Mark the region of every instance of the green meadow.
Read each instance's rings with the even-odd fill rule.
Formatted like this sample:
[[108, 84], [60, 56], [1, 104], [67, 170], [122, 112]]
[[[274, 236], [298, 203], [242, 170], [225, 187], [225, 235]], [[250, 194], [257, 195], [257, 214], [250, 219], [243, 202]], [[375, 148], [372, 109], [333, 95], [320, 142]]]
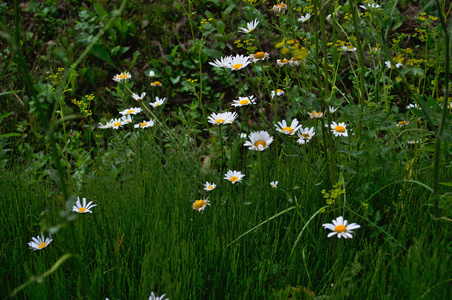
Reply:
[[452, 282], [452, 156], [450, 77], [451, 1], [273, 1], [257, 0], [69, 1], [50, 0], [22, 2], [0, 3], [0, 34], [4, 46], [0, 51], [0, 200], [0, 299], [451, 299]]

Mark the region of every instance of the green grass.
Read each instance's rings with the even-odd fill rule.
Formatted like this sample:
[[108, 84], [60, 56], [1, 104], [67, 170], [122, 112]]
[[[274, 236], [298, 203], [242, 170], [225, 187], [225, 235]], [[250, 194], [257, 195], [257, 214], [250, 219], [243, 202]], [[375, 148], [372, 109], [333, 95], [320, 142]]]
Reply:
[[[145, 150], [126, 165], [124, 172], [131, 176], [120, 182], [101, 165], [79, 195], [97, 204], [92, 214], [77, 214], [74, 223], [76, 240], [80, 248], [81, 259], [89, 279], [90, 289], [95, 298], [126, 299], [146, 299], [152, 291], [159, 295], [164, 293], [172, 299], [264, 298], [285, 299], [292, 296], [309, 299], [310, 295], [338, 298], [373, 299], [392, 297], [415, 300], [423, 295], [428, 299], [447, 299], [450, 295], [450, 280], [451, 248], [447, 238], [451, 233], [435, 235], [429, 214], [428, 195], [421, 186], [410, 183], [393, 184], [369, 200], [369, 205], [379, 208], [379, 212], [370, 214], [370, 223], [362, 217], [363, 209], [357, 209], [357, 214], [345, 210], [346, 219], [361, 225], [351, 240], [329, 238], [321, 225], [343, 212], [329, 210], [320, 214], [309, 223], [292, 255], [291, 250], [302, 228], [313, 214], [326, 203], [319, 192], [326, 185], [297, 158], [278, 154], [275, 149], [249, 155], [243, 182], [234, 185], [223, 179], [219, 181], [220, 174], [202, 174], [197, 163], [181, 165], [184, 160], [179, 153], [163, 161], [155, 156], [155, 147], [145, 143]], [[32, 276], [42, 274], [56, 261], [71, 249], [68, 231], [63, 229], [55, 234], [53, 242], [43, 250], [31, 251], [26, 244], [43, 229], [63, 222], [59, 214], [64, 204], [56, 191], [46, 184], [31, 183], [11, 173], [3, 173], [0, 183], [0, 192], [4, 200], [1, 212], [1, 239], [4, 243], [0, 254], [2, 290], [2, 299]], [[69, 259], [41, 283], [33, 283], [17, 294], [18, 298], [35, 299], [51, 298], [66, 299], [77, 298], [80, 288], [74, 262]], [[269, 221], [233, 243], [237, 237], [276, 214], [295, 205], [295, 209]], [[202, 214], [192, 209], [192, 202], [208, 197], [211, 203]], [[348, 206], [359, 208], [361, 198], [351, 190], [346, 194]], [[217, 188], [209, 193], [203, 190], [205, 180], [217, 182]], [[372, 178], [358, 178], [355, 186], [364, 184]], [[394, 170], [387, 170], [386, 176], [402, 176]], [[278, 189], [273, 189], [268, 183], [279, 179]]]

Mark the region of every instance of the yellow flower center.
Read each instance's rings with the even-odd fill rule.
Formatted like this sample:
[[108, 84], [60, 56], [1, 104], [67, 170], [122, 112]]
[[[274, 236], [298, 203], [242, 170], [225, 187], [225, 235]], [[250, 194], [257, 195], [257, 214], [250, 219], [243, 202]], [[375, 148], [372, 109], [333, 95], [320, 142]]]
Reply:
[[158, 81], [153, 82], [151, 85], [154, 86], [161, 86], [162, 84]]
[[254, 54], [254, 58], [257, 59], [263, 59], [265, 57], [265, 53], [263, 52], [258, 52]]
[[400, 126], [404, 126], [407, 125], [407, 121], [401, 121], [397, 124]]
[[322, 114], [321, 112], [317, 112], [315, 111], [311, 113], [312, 117], [315, 118], [319, 118], [323, 115]]
[[288, 63], [288, 60], [284, 58], [284, 59], [281, 60], [281, 63]]
[[82, 207], [78, 209], [79, 212], [83, 212], [87, 209], [83, 207]]
[[266, 146], [266, 142], [262, 141], [258, 141], [253, 145], [257, 148], [259, 148], [259, 147], [261, 144], [264, 149]]
[[147, 125], [147, 123], [140, 123], [140, 127], [143, 127]]
[[248, 99], [244, 99], [240, 101], [239, 100], [239, 104], [244, 105], [248, 104], [250, 101]]
[[210, 190], [213, 190], [213, 186], [208, 186], [209, 191]]
[[126, 112], [126, 114], [130, 114], [134, 112], [134, 110], [130, 110]]
[[305, 133], [301, 135], [305, 138], [309, 138], [310, 136], [310, 134], [309, 133]]
[[232, 66], [232, 67], [236, 70], [240, 69], [243, 65], [239, 63]]
[[286, 127], [281, 130], [285, 133], [288, 134], [289, 134], [293, 132], [293, 129], [290, 127]]
[[193, 207], [195, 209], [200, 209], [206, 205], [206, 201], [202, 200], [198, 200], [194, 202]]
[[157, 102], [157, 103], [154, 104], [157, 106], [161, 105]]
[[38, 248], [39, 246], [39, 250], [40, 249], [44, 248], [46, 245], [46, 243], [44, 242], [40, 244], [39, 244]]
[[127, 78], [127, 74], [120, 74], [119, 76], [118, 74], [118, 79], [126, 79]]
[[277, 92], [278, 94], [282, 92], [282, 90], [281, 89], [277, 89]]
[[236, 176], [232, 176], [230, 179], [231, 182], [235, 182], [236, 181], [240, 179]]
[[344, 133], [345, 132], [345, 128], [342, 126], [339, 125], [335, 127], [334, 130], [338, 132]]
[[346, 226], [342, 225], [339, 225], [335, 227], [334, 231], [338, 233], [341, 233], [347, 231], [347, 230]]
[[288, 7], [284, 4], [283, 3], [275, 5], [275, 6], [280, 8], [284, 8]]
[[219, 124], [222, 124], [226, 121], [223, 119], [217, 119], [215, 122]]
[[118, 126], [122, 125], [121, 122], [117, 122], [112, 125], [114, 126]]

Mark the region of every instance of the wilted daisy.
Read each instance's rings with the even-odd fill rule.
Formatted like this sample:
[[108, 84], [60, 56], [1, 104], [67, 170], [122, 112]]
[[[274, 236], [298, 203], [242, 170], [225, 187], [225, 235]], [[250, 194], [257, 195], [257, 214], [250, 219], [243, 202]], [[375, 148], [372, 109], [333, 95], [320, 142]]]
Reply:
[[204, 185], [204, 190], [209, 191], [213, 191], [211, 190], [215, 189], [216, 185], [215, 183], [211, 183], [207, 181]]
[[301, 64], [301, 60], [298, 59], [294, 57], [293, 57], [288, 61], [290, 62], [288, 62], [291, 67], [299, 66]]
[[297, 142], [300, 144], [304, 144], [310, 141], [315, 134], [314, 127], [310, 127], [312, 128], [301, 128], [298, 133], [299, 140], [298, 138]]
[[197, 212], [201, 212], [207, 207], [205, 206], [210, 205], [210, 201], [208, 200], [198, 200], [193, 203], [193, 209], [199, 211]]
[[322, 225], [325, 229], [329, 229], [333, 232], [329, 233], [327, 237], [331, 237], [335, 235], [339, 238], [344, 237], [345, 239], [349, 238], [353, 238], [353, 234], [354, 232], [352, 230], [360, 228], [360, 225], [354, 223], [347, 225], [347, 220], [344, 220], [342, 216], [339, 216], [336, 220], [332, 220], [333, 224], [327, 223], [326, 223]]
[[407, 121], [402, 121], [398, 122], [396, 126], [400, 128], [404, 127], [409, 125], [409, 122]]
[[243, 55], [236, 55], [235, 57], [231, 56], [232, 57], [229, 57], [228, 63], [226, 67], [234, 71], [237, 71], [244, 68], [249, 64], [250, 64], [250, 61], [248, 57]]
[[277, 96], [281, 96], [284, 95], [284, 91], [281, 89], [277, 89], [276, 92], [272, 90], [271, 93], [272, 100], [274, 97], [276, 93]]
[[132, 119], [130, 114], [128, 115], [124, 115], [126, 116], [121, 117], [121, 121], [123, 125], [126, 124], [132, 123]]
[[162, 86], [162, 83], [158, 81], [155, 81], [149, 84], [152, 86], [160, 86], [158, 87]]
[[140, 107], [132, 107], [134, 108], [129, 108], [123, 111], [119, 112], [120, 114], [124, 115], [128, 115], [132, 114], [135, 115], [141, 112], [142, 111]]
[[273, 181], [271, 183], [270, 181], [270, 185], [274, 188], [277, 188], [278, 182], [279, 181]]
[[120, 127], [122, 127], [123, 123], [121, 119], [119, 118], [115, 119], [113, 119], [109, 122], [110, 128], [117, 129]]
[[161, 99], [158, 97], [155, 98], [156, 101], [154, 103], [150, 103], [150, 105], [154, 107], [154, 108], [158, 106], [161, 106], [164, 102], [166, 99], [166, 97], [162, 99]]
[[311, 15], [312, 14], [308, 13], [304, 16], [301, 16], [298, 20], [298, 21], [303, 22], [305, 22], [310, 19]]
[[269, 57], [269, 53], [260, 51], [250, 55], [249, 58], [250, 59], [255, 63], [258, 61], [268, 59]]
[[393, 68], [399, 68], [403, 66], [401, 63], [398, 63], [394, 66], [396, 67], [392, 66], [392, 65], [390, 61], [385, 61], [385, 63], [386, 67], [394, 69]]
[[247, 138], [247, 134], [245, 133], [241, 133], [240, 136], [240, 138], [242, 138], [246, 139]]
[[281, 59], [278, 59], [277, 61], [277, 65], [280, 67], [285, 66], [283, 65], [289, 64], [289, 60], [288, 60], [285, 58]]
[[247, 27], [245, 28], [239, 28], [239, 32], [245, 33], [249, 33], [253, 31], [254, 31], [257, 26], [259, 22], [256, 18], [254, 21], [250, 22], [247, 23]]
[[148, 300], [169, 300], [169, 298], [165, 298], [163, 297], [167, 294], [163, 294], [163, 295], [159, 297], [154, 294], [154, 292], [152, 292]]
[[338, 108], [332, 107], [334, 106], [329, 106], [329, 111], [330, 113], [334, 113]]
[[133, 93], [132, 96], [136, 101], [142, 101], [144, 98], [146, 94], [144, 91], [141, 95], [141, 96], [136, 95], [138, 94]]
[[98, 205], [97, 204], [93, 204], [92, 205], [93, 201], [90, 201], [87, 205], [86, 201], [86, 197], [82, 199], [83, 203], [80, 202], [80, 198], [78, 196], [78, 198], [75, 205], [73, 206], [72, 211], [79, 213], [92, 213], [92, 211], [90, 209]]
[[110, 123], [106, 123], [104, 126], [102, 123], [98, 123], [98, 128], [103, 129], [107, 129], [111, 127], [112, 125]]
[[154, 126], [154, 124], [155, 124], [153, 120], [148, 120], [150, 121], [143, 121], [140, 123], [134, 125], [134, 128], [145, 128]]
[[319, 119], [323, 117], [323, 113], [322, 112], [312, 111], [313, 112], [309, 112], [308, 115], [309, 115], [311, 119]]
[[222, 68], [227, 66], [229, 62], [230, 56], [224, 56], [226, 57], [221, 57], [220, 60], [216, 59], [215, 58], [214, 62], [209, 62], [209, 64], [215, 67]]
[[240, 182], [241, 180], [245, 175], [246, 174], [243, 174], [239, 171], [235, 171], [229, 170], [225, 175], [224, 179], [228, 180], [232, 183], [235, 184], [236, 182]]
[[415, 144], [423, 142], [421, 141], [423, 140], [416, 140], [418, 141], [414, 140], [410, 140], [409, 139], [408, 144]]
[[131, 76], [129, 72], [124, 72], [119, 74], [118, 74], [114, 76], [113, 80], [117, 82], [121, 82], [131, 78]]
[[248, 146], [250, 150], [255, 150], [262, 151], [268, 148], [269, 146], [273, 141], [273, 137], [271, 137], [267, 131], [260, 131], [258, 132], [252, 132], [249, 136], [250, 141], [246, 141], [244, 145], [244, 146]]
[[405, 108], [407, 109], [411, 109], [414, 108], [419, 109], [421, 108], [417, 105], [419, 104], [410, 104]]
[[287, 5], [282, 2], [282, 3], [274, 5], [272, 9], [275, 13], [282, 13], [280, 12], [284, 13], [287, 9]]
[[331, 125], [331, 128], [333, 133], [336, 137], [339, 136], [348, 136], [347, 130], [346, 128], [346, 124], [343, 122], [336, 124], [337, 123], [333, 121]]
[[353, 52], [354, 52], [358, 49], [357, 48], [350, 44], [351, 45], [345, 45], [340, 48], [344, 51]]
[[52, 242], [54, 240], [50, 237], [52, 236], [50, 234], [46, 239], [42, 233], [41, 236], [33, 237], [31, 242], [28, 243], [31, 249], [36, 250], [40, 250], [48, 246], [48, 244]]
[[298, 126], [299, 123], [297, 119], [295, 118], [291, 123], [291, 124], [289, 127], [285, 119], [275, 125], [277, 129], [277, 131], [281, 132], [285, 134], [292, 135], [296, 133], [302, 126], [301, 124], [299, 125]]
[[236, 107], [239, 106], [243, 106], [252, 104], [256, 104], [255, 102], [255, 98], [254, 96], [250, 96], [248, 97], [239, 97], [239, 99], [237, 100], [233, 100], [231, 104], [231, 105]]

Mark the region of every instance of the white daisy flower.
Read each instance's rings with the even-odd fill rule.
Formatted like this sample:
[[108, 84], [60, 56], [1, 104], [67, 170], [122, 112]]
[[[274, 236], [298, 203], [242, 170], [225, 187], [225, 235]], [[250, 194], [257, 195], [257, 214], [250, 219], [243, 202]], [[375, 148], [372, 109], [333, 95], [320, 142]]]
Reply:
[[401, 63], [397, 63], [395, 66], [395, 67], [391, 65], [391, 62], [389, 61], [385, 61], [385, 63], [386, 67], [394, 69], [395, 68], [399, 68], [403, 66]]
[[331, 113], [331, 114], [335, 112], [338, 108], [332, 107], [334, 106], [329, 106], [329, 113]]
[[298, 126], [299, 123], [297, 119], [295, 118], [291, 123], [291, 124], [289, 127], [288, 125], [286, 121], [287, 120], [281, 120], [283, 121], [277, 123], [275, 126], [277, 129], [277, 131], [281, 132], [287, 135], [292, 135], [296, 133], [302, 126], [301, 124], [299, 125]]
[[272, 10], [276, 13], [282, 13], [280, 12], [284, 13], [287, 9], [287, 5], [282, 2], [281, 3], [273, 6]]
[[254, 54], [249, 55], [249, 59], [251, 59], [253, 63], [256, 63], [257, 61], [264, 60], [269, 58], [269, 54], [266, 52], [259, 51]]
[[336, 137], [339, 136], [348, 136], [347, 130], [346, 128], [346, 124], [343, 122], [336, 124], [337, 123], [333, 121], [331, 125], [331, 128], [333, 133]]
[[319, 119], [323, 117], [323, 113], [322, 112], [312, 111], [313, 112], [309, 112], [308, 115], [309, 115], [311, 119]]
[[119, 82], [126, 81], [126, 80], [131, 78], [131, 76], [129, 72], [124, 72], [119, 74], [118, 74], [114, 76], [113, 80], [117, 82]]
[[245, 133], [241, 133], [240, 136], [240, 138], [242, 138], [246, 139], [247, 138], [247, 134]]
[[236, 120], [238, 116], [239, 115], [235, 112], [226, 112], [224, 113], [223, 114], [223, 119], [225, 120], [224, 123], [226, 124], [230, 124]]
[[41, 236], [33, 237], [31, 242], [28, 243], [31, 249], [36, 250], [40, 250], [48, 246], [48, 244], [52, 242], [54, 240], [50, 237], [52, 236], [50, 234], [46, 239], [42, 233]]
[[270, 185], [274, 188], [277, 188], [278, 182], [279, 181], [273, 181], [271, 183], [270, 181]]
[[239, 97], [239, 99], [237, 100], [233, 100], [231, 104], [231, 105], [236, 107], [239, 106], [243, 106], [252, 104], [256, 104], [255, 102], [255, 98], [254, 96], [250, 96], [248, 97]]
[[140, 123], [134, 125], [134, 128], [145, 128], [154, 126], [154, 120], [151, 120], [147, 121], [143, 121]]
[[222, 68], [227, 67], [230, 57], [231, 56], [224, 56], [226, 57], [221, 57], [220, 60], [216, 59], [215, 58], [214, 62], [209, 62], [209, 64], [215, 67]]
[[236, 182], [240, 182], [241, 180], [245, 175], [246, 174], [242, 174], [240, 171], [236, 171], [228, 170], [228, 171], [225, 175], [224, 179], [228, 180], [232, 183], [235, 184]]
[[150, 72], [149, 70], [148, 76], [152, 78], [155, 77], [155, 73], [152, 69]]
[[311, 15], [312, 14], [308, 13], [304, 16], [302, 16], [297, 20], [304, 23], [305, 22], [310, 19]]
[[277, 89], [276, 92], [273, 90], [271, 92], [271, 96], [273, 100], [274, 97], [276, 93], [277, 96], [281, 96], [284, 95], [284, 91], [281, 89]]
[[255, 29], [259, 23], [259, 22], [256, 18], [254, 21], [250, 22], [247, 23], [247, 27], [245, 28], [239, 28], [239, 32], [246, 33], [250, 33], [255, 30]]
[[409, 125], [409, 121], [401, 121], [399, 122], [398, 122], [396, 126], [400, 128], [404, 127]]
[[131, 114], [135, 115], [141, 112], [142, 111], [140, 107], [132, 107], [134, 108], [129, 108], [123, 111], [119, 112], [119, 113], [123, 115], [127, 115]]
[[236, 55], [234, 58], [233, 56], [229, 57], [227, 66], [226, 67], [234, 71], [237, 71], [244, 68], [249, 64], [251, 63], [248, 57], [243, 55]]
[[299, 140], [298, 138], [297, 142], [300, 144], [304, 144], [310, 141], [315, 134], [314, 126], [310, 128], [301, 128], [298, 133]]
[[273, 141], [273, 137], [271, 137], [267, 131], [261, 131], [257, 132], [252, 132], [249, 136], [250, 141], [246, 141], [244, 145], [250, 147], [249, 149], [252, 150], [262, 151], [268, 148], [269, 146]]
[[352, 45], [348, 45], [348, 46], [345, 45], [340, 48], [344, 51], [353, 52], [354, 52], [358, 49]]
[[151, 103], [149, 104], [155, 108], [162, 105], [166, 99], [166, 97], [162, 99], [161, 99], [158, 97], [155, 98], [156, 101], [153, 103]]
[[133, 93], [132, 96], [136, 101], [142, 101], [144, 98], [146, 94], [144, 91], [141, 95], [141, 96], [136, 95], [138, 94]]
[[211, 191], [215, 189], [216, 185], [215, 183], [211, 183], [207, 181], [204, 185], [204, 187], [205, 185], [204, 190], [209, 191]]
[[410, 104], [405, 108], [408, 109], [413, 109], [411, 108], [422, 109], [417, 105], [419, 104]]
[[98, 205], [97, 204], [93, 204], [92, 205], [93, 201], [90, 201], [87, 205], [86, 200], [86, 198], [82, 198], [83, 204], [81, 204], [79, 196], [78, 199], [72, 209], [72, 211], [79, 213], [92, 213], [92, 211], [90, 209]]
[[365, 10], [369, 8], [376, 9], [376, 8], [380, 8], [381, 6], [375, 3], [371, 2], [372, 3], [367, 3], [365, 7], [365, 5], [360, 5], [359, 7]]
[[327, 237], [331, 237], [335, 235], [339, 238], [344, 237], [345, 239], [349, 238], [353, 238], [353, 234], [354, 232], [352, 230], [360, 228], [361, 226], [355, 223], [354, 223], [347, 225], [347, 220], [344, 220], [342, 216], [339, 216], [336, 220], [332, 220], [333, 224], [327, 223], [326, 223], [322, 225], [325, 229], [329, 229], [333, 232], [329, 233]]
[[289, 64], [290, 61], [285, 58], [281, 59], [278, 59], [277, 61], [277, 65], [280, 67], [285, 66], [283, 65]]
[[196, 210], [201, 213], [206, 207], [208, 205], [210, 205], [210, 201], [208, 200], [204, 200], [200, 199], [202, 200], [198, 200], [193, 203], [193, 209]]
[[121, 117], [121, 121], [123, 125], [126, 124], [132, 123], [132, 119], [130, 114], [128, 115], [124, 115], [126, 116]]
[[150, 83], [150, 86], [154, 86], [152, 87], [158, 86], [158, 87], [162, 86], [162, 83], [158, 81], [153, 81], [155, 82]]
[[154, 294], [154, 292], [152, 292], [148, 300], [169, 300], [169, 298], [165, 298], [163, 297], [167, 294], [163, 294], [163, 295], [159, 297]]
[[288, 61], [290, 62], [288, 62], [291, 67], [295, 67], [300, 65], [301, 64], [301, 60], [297, 59], [294, 57], [293, 57]]
[[116, 119], [112, 119], [109, 123], [110, 128], [117, 129], [120, 127], [122, 127], [124, 125], [122, 121], [122, 119], [118, 118]]

